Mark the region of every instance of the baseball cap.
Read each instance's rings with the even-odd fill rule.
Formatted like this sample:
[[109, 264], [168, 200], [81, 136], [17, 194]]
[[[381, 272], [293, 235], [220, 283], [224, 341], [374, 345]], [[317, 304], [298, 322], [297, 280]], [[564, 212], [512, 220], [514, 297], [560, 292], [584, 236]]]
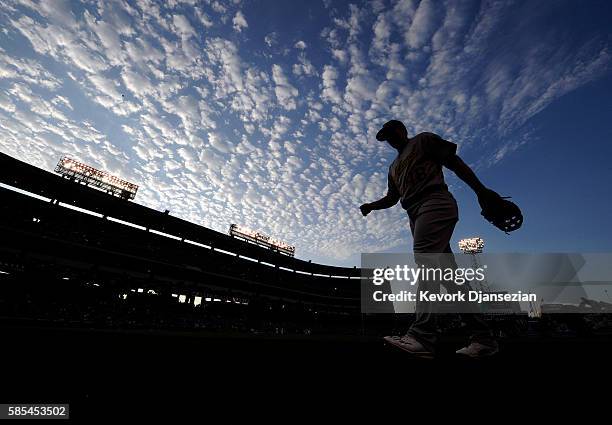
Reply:
[[386, 122], [376, 135], [376, 139], [379, 141], [383, 141], [387, 140], [390, 133], [397, 128], [401, 128], [405, 132], [407, 131], [406, 128], [402, 122], [398, 120], [391, 120]]

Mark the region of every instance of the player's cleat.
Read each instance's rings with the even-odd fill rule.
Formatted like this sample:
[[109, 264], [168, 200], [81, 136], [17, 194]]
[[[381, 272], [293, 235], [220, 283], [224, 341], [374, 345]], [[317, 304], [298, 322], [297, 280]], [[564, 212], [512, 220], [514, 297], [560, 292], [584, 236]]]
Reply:
[[467, 346], [461, 349], [456, 351], [457, 354], [468, 357], [476, 359], [493, 356], [499, 352], [499, 345], [495, 340], [490, 342], [483, 343], [477, 342], [472, 342]]
[[389, 343], [391, 345], [401, 349], [415, 356], [420, 358], [433, 359], [435, 354], [433, 351], [429, 350], [422, 344], [410, 335], [405, 335], [403, 336], [388, 336], [384, 337], [385, 342]]

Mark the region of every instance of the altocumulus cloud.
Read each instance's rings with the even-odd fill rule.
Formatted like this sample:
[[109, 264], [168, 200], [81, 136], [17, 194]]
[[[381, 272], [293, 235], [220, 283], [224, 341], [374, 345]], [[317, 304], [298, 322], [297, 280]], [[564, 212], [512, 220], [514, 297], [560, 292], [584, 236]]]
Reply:
[[232, 221], [265, 231], [298, 246], [298, 256], [338, 263], [357, 253], [409, 246], [406, 228], [394, 225], [405, 218], [400, 208], [379, 213], [376, 220], [363, 220], [356, 207], [386, 192], [386, 171], [393, 154], [373, 140], [378, 126], [391, 117], [405, 120], [411, 132], [434, 131], [458, 143], [467, 158], [486, 164], [497, 162], [529, 141], [527, 123], [557, 98], [610, 71], [609, 38], [567, 32], [569, 28], [547, 25], [546, 11], [536, 9], [527, 14], [528, 1], [374, 1], [339, 6], [332, 2], [309, 5], [312, 19], [305, 21], [300, 13], [288, 15], [262, 33], [255, 24], [267, 20], [256, 1], [89, 1], [82, 4], [67, 1], [6, 0], [0, 3], [0, 150], [48, 170], [65, 153], [139, 183], [142, 187], [138, 201], [224, 232]]

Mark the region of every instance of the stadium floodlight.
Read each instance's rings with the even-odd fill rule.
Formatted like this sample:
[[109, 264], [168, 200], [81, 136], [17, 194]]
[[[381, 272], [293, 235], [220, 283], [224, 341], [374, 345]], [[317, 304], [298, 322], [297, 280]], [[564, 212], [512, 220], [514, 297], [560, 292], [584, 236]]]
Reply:
[[[477, 258], [477, 254], [483, 253], [484, 244], [484, 240], [479, 237], [473, 237], [471, 238], [467, 238], [461, 239], [458, 243], [459, 249], [465, 254], [471, 255], [472, 260], [474, 269], [478, 269], [480, 266]], [[480, 288], [482, 292], [490, 292], [490, 288], [486, 279], [480, 281]]]
[[483, 252], [484, 244], [484, 240], [479, 237], [474, 237], [470, 238], [461, 239], [458, 243], [459, 248], [463, 253], [470, 254], [477, 254]]
[[276, 239], [270, 237], [262, 233], [251, 230], [236, 224], [231, 224], [229, 230], [229, 235], [241, 239], [245, 240], [289, 256], [294, 257], [295, 253], [295, 247]]
[[138, 189], [138, 185], [128, 182], [105, 171], [100, 170], [75, 160], [67, 156], [63, 156], [59, 161], [54, 171], [62, 176], [78, 182], [82, 182], [89, 186], [95, 187], [113, 195], [118, 196], [123, 199], [131, 200], [135, 198]]

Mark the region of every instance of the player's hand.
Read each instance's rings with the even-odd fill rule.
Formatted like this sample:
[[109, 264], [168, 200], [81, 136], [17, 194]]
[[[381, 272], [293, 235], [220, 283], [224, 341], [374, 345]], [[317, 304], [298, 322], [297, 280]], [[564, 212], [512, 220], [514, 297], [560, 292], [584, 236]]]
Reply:
[[369, 203], [364, 203], [366, 204], [363, 204], [359, 207], [363, 216], [367, 216], [372, 210], [372, 209]]
[[481, 207], [486, 210], [488, 206], [498, 204], [503, 198], [496, 192], [490, 189], [486, 188], [481, 191], [477, 193], [478, 201]]

